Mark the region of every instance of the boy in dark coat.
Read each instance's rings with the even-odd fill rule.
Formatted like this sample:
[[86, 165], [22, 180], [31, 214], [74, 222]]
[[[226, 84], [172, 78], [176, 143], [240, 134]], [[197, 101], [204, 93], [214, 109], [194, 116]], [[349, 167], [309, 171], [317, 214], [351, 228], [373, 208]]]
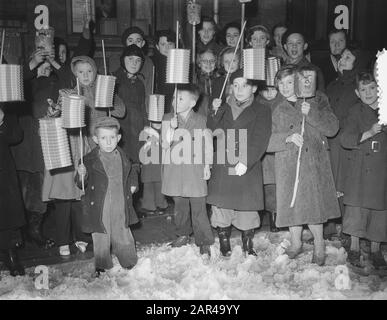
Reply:
[[[220, 99], [214, 99], [213, 104], [214, 109], [208, 117], [208, 127], [213, 131], [217, 129], [221, 131], [217, 138], [217, 156], [212, 169], [212, 177], [209, 183], [209, 193], [206, 202], [212, 205], [211, 225], [217, 229], [220, 243], [220, 249], [223, 256], [231, 255], [230, 238], [232, 224], [242, 232], [243, 251], [249, 254], [256, 255], [253, 246], [254, 229], [260, 226], [258, 210], [262, 210], [264, 206], [261, 159], [265, 152], [269, 141], [271, 130], [271, 109], [266, 105], [258, 105], [254, 100], [254, 92], [258, 89], [251, 80], [243, 79], [243, 71], [239, 70], [232, 74], [230, 79], [233, 93], [228, 99], [226, 103], [222, 104]], [[232, 161], [230, 156], [239, 154], [240, 158]], [[227, 154], [224, 165], [222, 159]], [[234, 141], [231, 132], [235, 132]], [[224, 143], [227, 148], [220, 148]], [[246, 132], [246, 136], [239, 136]]]
[[85, 177], [85, 194], [82, 198], [83, 210], [82, 228], [84, 232], [92, 234], [95, 260], [96, 276], [105, 270], [113, 267], [111, 253], [116, 255], [122, 267], [131, 269], [137, 262], [137, 255], [134, 240], [129, 226], [138, 222], [136, 214], [132, 205], [132, 194], [138, 189], [137, 172], [132, 168], [131, 163], [117, 145], [121, 137], [119, 133], [120, 127], [119, 123], [116, 119], [109, 117], [102, 117], [97, 119], [92, 129], [93, 133], [93, 139], [98, 146], [85, 156], [83, 165], [79, 165], [76, 180], [77, 185], [81, 189], [81, 175]]
[[364, 238], [371, 241], [371, 249], [370, 260], [375, 268], [387, 269], [387, 264], [380, 250], [380, 242], [387, 242], [387, 128], [378, 123], [378, 102], [377, 87], [374, 77], [369, 73], [362, 73], [358, 75], [356, 93], [360, 99], [350, 111], [341, 136], [341, 142], [343, 147], [350, 150], [350, 161], [348, 161], [348, 173], [345, 185], [344, 194], [345, 213], [343, 217], [343, 232], [351, 235], [351, 246], [348, 255], [348, 261], [355, 266], [360, 266], [360, 252], [359, 239]]
[[18, 257], [17, 250], [18, 244], [20, 245], [21, 241], [20, 228], [25, 224], [23, 202], [17, 176], [15, 165], [11, 153], [9, 149], [9, 145], [14, 144], [22, 139], [22, 132], [14, 115], [5, 115], [0, 103], [0, 249], [5, 257], [4, 261], [12, 276], [21, 275], [25, 274], [24, 268], [21, 264]]

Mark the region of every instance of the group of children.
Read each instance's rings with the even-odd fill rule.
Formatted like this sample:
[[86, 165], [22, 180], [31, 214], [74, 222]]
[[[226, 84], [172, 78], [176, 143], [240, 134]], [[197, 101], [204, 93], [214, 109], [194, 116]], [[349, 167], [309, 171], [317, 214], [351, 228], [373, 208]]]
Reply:
[[[144, 33], [137, 27], [126, 29], [122, 39], [124, 46], [115, 72], [117, 86], [111, 116], [95, 108], [97, 66], [91, 57], [80, 55], [73, 57], [70, 63], [49, 53], [36, 52], [26, 70], [38, 70], [35, 81], [56, 71], [52, 92], [39, 98], [41, 102], [48, 98], [56, 102], [58, 95], [74, 92], [74, 84], [65, 70], [66, 66], [78, 80], [87, 108], [87, 126], [84, 130], [83, 166], [80, 160], [80, 137], [69, 132], [73, 166], [49, 172], [43, 168], [42, 150], [35, 150], [37, 167], [21, 181], [25, 203], [40, 204], [40, 211], [45, 212], [44, 202], [54, 200], [59, 237], [56, 241], [62, 256], [70, 255], [69, 244], [74, 240], [80, 251], [85, 251], [91, 233], [94, 251], [96, 275], [112, 267], [111, 252], [115, 254], [123, 267], [131, 269], [137, 262], [136, 247], [129, 225], [139, 222], [133, 204], [133, 194], [139, 190], [139, 173], [144, 187], [140, 206], [150, 214], [164, 212], [168, 206], [166, 196], [173, 198], [177, 239], [170, 245], [177, 247], [189, 244], [192, 232], [201, 254], [210, 256], [214, 237], [211, 227], [217, 230], [221, 253], [225, 258], [231, 254], [230, 238], [232, 225], [241, 231], [243, 251], [247, 254], [256, 255], [253, 242], [254, 230], [260, 226], [259, 210], [272, 211], [272, 229], [290, 227], [291, 245], [285, 252], [293, 259], [302, 252], [302, 226], [307, 224], [314, 237], [313, 263], [325, 264], [323, 224], [343, 215], [343, 232], [351, 235], [351, 247], [348, 254], [349, 262], [360, 266], [360, 237], [371, 241], [371, 261], [376, 268], [387, 268], [379, 243], [387, 241], [387, 151], [386, 128], [377, 124], [377, 85], [371, 72], [358, 75], [349, 49], [341, 50], [336, 78], [328, 87], [326, 96], [323, 73], [306, 55], [307, 41], [301, 32], [279, 25], [273, 29], [274, 45], [269, 51], [271, 35], [265, 26], [254, 26], [248, 30], [246, 45], [255, 48], [265, 48], [267, 56], [278, 56], [284, 64], [276, 75], [274, 88], [244, 77], [241, 67], [241, 52], [235, 48], [241, 30], [238, 24], [228, 24], [224, 30], [224, 48], [216, 42], [216, 25], [212, 19], [204, 18], [198, 27], [197, 76], [191, 84], [174, 86], [166, 83], [165, 72], [168, 50], [175, 47], [173, 31], [160, 31], [156, 40], [157, 51], [151, 58], [146, 55]], [[166, 95], [166, 112], [161, 123], [148, 120], [149, 68], [156, 68], [155, 93]], [[313, 98], [298, 99], [295, 89], [295, 77], [311, 71], [317, 72], [317, 89]], [[180, 153], [183, 143], [187, 138], [192, 149], [201, 138], [205, 143], [200, 163], [192, 153], [187, 163], [164, 162], [167, 156]], [[39, 102], [32, 109], [30, 139], [39, 139], [37, 119], [44, 116], [58, 116], [56, 103], [51, 103], [39, 111], [43, 104]], [[297, 155], [301, 147], [299, 184], [295, 205], [290, 207], [297, 165]], [[141, 149], [155, 150], [161, 163], [141, 163]], [[332, 100], [332, 96], [346, 93], [354, 106]], [[53, 246], [52, 240], [42, 238], [38, 229], [33, 236], [43, 244]], [[73, 239], [69, 238], [71, 217], [78, 231]], [[344, 83], [345, 77], [349, 79], [344, 93], [335, 82]], [[139, 138], [145, 131], [149, 138], [143, 145]], [[247, 156], [234, 161], [244, 149]], [[32, 101], [36, 101], [37, 90], [32, 91]], [[202, 130], [203, 136], [195, 136], [195, 130]], [[220, 96], [225, 81], [227, 85], [224, 94]], [[85, 193], [80, 193], [84, 179]], [[211, 214], [207, 213], [207, 204], [211, 206]], [[36, 192], [28, 198], [28, 190]]]

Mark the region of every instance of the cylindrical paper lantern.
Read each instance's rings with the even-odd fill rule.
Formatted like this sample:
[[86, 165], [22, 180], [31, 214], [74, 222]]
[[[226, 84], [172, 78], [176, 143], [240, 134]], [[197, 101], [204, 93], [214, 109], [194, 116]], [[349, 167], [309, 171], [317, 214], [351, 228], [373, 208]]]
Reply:
[[149, 109], [148, 120], [157, 122], [161, 122], [164, 114], [165, 100], [165, 96], [163, 95], [154, 94], [149, 96]]
[[266, 85], [269, 86], [274, 86], [275, 84], [275, 78], [276, 74], [280, 68], [280, 59], [276, 57], [269, 57], [266, 61]]
[[113, 107], [114, 88], [115, 86], [116, 77], [112, 76], [98, 75], [97, 77], [96, 88], [95, 107], [98, 108], [109, 108]]
[[55, 32], [54, 28], [50, 27], [46, 28], [43, 28], [39, 30], [36, 31], [35, 41], [35, 45], [36, 49], [43, 49], [48, 51], [52, 50], [52, 48], [54, 44], [54, 40]]
[[0, 64], [0, 102], [24, 101], [23, 77], [22, 67], [19, 65], [4, 64]]
[[196, 25], [200, 23], [201, 9], [201, 5], [196, 3], [189, 2], [187, 6], [187, 14], [188, 22], [193, 25]]
[[189, 77], [190, 55], [190, 50], [184, 49], [171, 49], [168, 51], [167, 62], [166, 79], [166, 83], [182, 84], [189, 83]]
[[66, 167], [72, 165], [70, 150], [67, 133], [65, 129], [62, 128], [62, 118], [45, 118], [43, 119], [39, 119], [40, 133], [43, 156], [46, 169], [49, 170]]
[[265, 48], [253, 48], [249, 49], [243, 49], [243, 64], [244, 78], [254, 80], [265, 80], [265, 76], [266, 71], [265, 66]]
[[85, 98], [82, 96], [73, 94], [71, 95], [64, 95], [62, 99], [62, 116], [63, 128], [80, 128], [85, 126]]
[[310, 98], [315, 96], [316, 94], [316, 87], [317, 75], [316, 71], [312, 70], [303, 70], [305, 71], [298, 72], [296, 73], [295, 82], [295, 92], [297, 97], [300, 98]]

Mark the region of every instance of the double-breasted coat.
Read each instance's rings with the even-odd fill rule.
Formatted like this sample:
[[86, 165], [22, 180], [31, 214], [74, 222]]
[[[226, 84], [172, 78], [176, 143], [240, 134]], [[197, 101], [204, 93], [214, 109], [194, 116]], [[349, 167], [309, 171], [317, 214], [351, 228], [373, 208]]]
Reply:
[[[245, 108], [238, 117], [234, 121], [230, 105], [226, 103], [221, 105], [216, 114], [210, 113], [208, 120], [208, 127], [212, 130], [221, 129], [225, 133], [217, 136], [217, 152], [223, 148], [219, 147], [223, 140], [228, 149], [227, 139], [231, 143], [235, 143], [235, 151], [235, 155], [239, 154], [240, 145], [238, 137], [239, 129], [245, 129], [247, 133], [247, 140], [241, 140], [241, 143], [246, 143], [247, 149], [247, 163], [243, 163], [248, 167], [246, 172], [243, 176], [229, 175], [229, 169], [235, 167], [236, 163], [230, 163], [229, 153], [234, 151], [225, 149], [225, 164], [218, 163], [220, 159], [214, 152], [214, 163], [212, 170], [211, 178], [208, 185], [209, 189], [207, 200], [208, 203], [224, 209], [232, 209], [240, 211], [255, 211], [264, 209], [263, 182], [262, 166], [261, 159], [265, 152], [268, 144], [271, 132], [271, 111], [269, 106], [265, 105], [258, 105], [255, 100], [251, 105]], [[227, 132], [228, 128], [235, 131], [235, 142]]]
[[[100, 149], [96, 147], [84, 157], [84, 164], [87, 170], [87, 174], [84, 178], [85, 190], [85, 195], [81, 197], [83, 207], [81, 223], [82, 231], [86, 233], [107, 233], [102, 222], [102, 217], [105, 199], [109, 181], [101, 160], [99, 155]], [[123, 169], [123, 185], [125, 204], [125, 227], [127, 228], [131, 225], [137, 223], [138, 219], [132, 203], [133, 202], [130, 187], [134, 186], [138, 189], [138, 177], [137, 170], [133, 170], [131, 163], [120, 148], [117, 148], [121, 156]], [[81, 179], [77, 172], [75, 179], [78, 188], [81, 188]]]
[[19, 142], [22, 138], [23, 134], [21, 129], [17, 123], [16, 116], [6, 114], [3, 123], [0, 127], [0, 231], [19, 228], [25, 224], [23, 201], [19, 185], [14, 161], [9, 148], [9, 145]]
[[361, 136], [364, 132], [369, 130], [378, 120], [377, 111], [359, 101], [350, 111], [341, 138], [341, 143], [344, 148], [349, 149], [348, 174], [346, 181], [344, 192], [344, 204], [352, 206], [365, 208], [378, 211], [387, 210], [387, 129], [368, 139], [360, 143]]
[[338, 120], [331, 110], [327, 96], [317, 90], [316, 97], [307, 100], [311, 107], [305, 121], [304, 142], [302, 147], [298, 190], [294, 207], [290, 207], [296, 175], [296, 167], [299, 148], [293, 143], [286, 143], [286, 138], [294, 133], [301, 133], [302, 118], [301, 105], [302, 101], [298, 100], [294, 106], [285, 99], [274, 109], [272, 117], [272, 133], [267, 152], [275, 152], [275, 159], [277, 210], [277, 218], [276, 223], [277, 227], [296, 226], [306, 224], [317, 224], [324, 223], [329, 219], [339, 217], [340, 213], [329, 159], [327, 137], [334, 136], [338, 130]]

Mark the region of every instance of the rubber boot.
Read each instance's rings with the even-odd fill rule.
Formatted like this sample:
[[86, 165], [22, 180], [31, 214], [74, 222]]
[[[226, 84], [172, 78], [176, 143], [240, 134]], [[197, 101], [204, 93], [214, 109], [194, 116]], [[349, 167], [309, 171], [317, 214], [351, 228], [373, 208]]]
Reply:
[[231, 254], [230, 235], [231, 237], [231, 226], [223, 228], [221, 227], [217, 227], [218, 237], [219, 237], [220, 249], [221, 254], [225, 257], [229, 257]]
[[253, 248], [254, 229], [252, 229], [248, 230], [242, 231], [242, 237], [243, 251], [248, 254], [251, 255], [257, 256], [257, 255]]
[[272, 233], [276, 233], [280, 231], [278, 227], [277, 229], [275, 222], [276, 224], [276, 219], [277, 213], [275, 212], [271, 212], [269, 213], [270, 215], [270, 230]]
[[5, 258], [4, 263], [7, 268], [10, 272], [11, 276], [16, 276], [21, 275], [19, 276], [25, 275], [25, 271], [24, 268], [19, 259], [17, 249], [15, 248], [10, 248], [12, 249], [4, 250], [4, 252]]
[[51, 247], [55, 246], [55, 242], [53, 240], [45, 238], [42, 233], [42, 223], [44, 214], [35, 212], [29, 212], [28, 215], [28, 228], [27, 232], [30, 239], [36, 243], [39, 247], [43, 247], [47, 249], [51, 248]]

